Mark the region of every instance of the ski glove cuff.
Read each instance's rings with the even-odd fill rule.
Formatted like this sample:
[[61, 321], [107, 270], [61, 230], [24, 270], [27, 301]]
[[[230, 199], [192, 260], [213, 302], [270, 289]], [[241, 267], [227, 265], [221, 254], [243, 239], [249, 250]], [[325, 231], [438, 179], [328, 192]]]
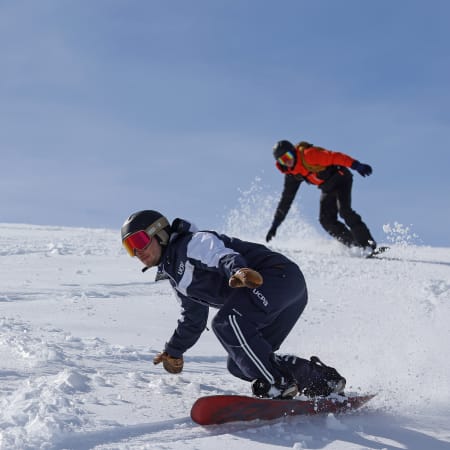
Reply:
[[245, 287], [255, 289], [263, 284], [263, 278], [260, 273], [252, 269], [248, 268], [243, 268], [239, 270], [229, 278], [229, 286], [233, 288], [238, 288]]
[[372, 174], [372, 167], [369, 165], [358, 162], [360, 161], [355, 160], [352, 164], [351, 167], [352, 169], [357, 171], [360, 175], [364, 177], [368, 176]]
[[181, 372], [183, 368], [184, 362], [183, 357], [176, 358], [171, 356], [165, 351], [159, 353], [154, 357], [153, 362], [156, 365], [162, 362], [164, 369], [168, 372], [172, 374], [176, 374]]

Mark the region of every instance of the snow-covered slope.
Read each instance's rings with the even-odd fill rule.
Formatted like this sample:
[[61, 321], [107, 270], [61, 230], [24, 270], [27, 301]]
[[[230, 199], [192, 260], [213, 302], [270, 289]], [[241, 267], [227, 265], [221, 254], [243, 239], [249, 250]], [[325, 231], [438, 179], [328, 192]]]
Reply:
[[[298, 263], [304, 272], [309, 286], [310, 300], [306, 310], [282, 349], [306, 357], [316, 354], [347, 377], [349, 390], [361, 392], [379, 392], [368, 408], [353, 415], [282, 419], [271, 423], [261, 422], [203, 428], [192, 423], [189, 417], [190, 407], [198, 396], [221, 393], [249, 393], [249, 385], [229, 375], [225, 367], [226, 354], [211, 331], [206, 331], [197, 345], [186, 354], [184, 372], [179, 375], [170, 375], [152, 364], [152, 358], [163, 346], [175, 326], [178, 315], [178, 305], [167, 282], [153, 283], [154, 268], [142, 275], [138, 261], [130, 259], [121, 248], [118, 232], [114, 230], [66, 228], [2, 224], [0, 230], [0, 449], [212, 449], [238, 448], [255, 449], [293, 448], [298, 449], [450, 449], [450, 249], [397, 244], [379, 260], [360, 259], [303, 223], [287, 221], [281, 238], [273, 240], [273, 248], [283, 251]], [[231, 216], [226, 231], [262, 242], [263, 235], [242, 212], [239, 216]]]

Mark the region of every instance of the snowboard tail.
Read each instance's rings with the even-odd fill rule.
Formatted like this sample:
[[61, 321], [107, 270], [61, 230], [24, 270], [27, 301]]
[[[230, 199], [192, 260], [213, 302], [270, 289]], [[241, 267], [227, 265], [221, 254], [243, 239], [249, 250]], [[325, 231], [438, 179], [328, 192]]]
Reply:
[[193, 421], [201, 425], [211, 425], [237, 421], [262, 420], [273, 420], [284, 416], [305, 415], [314, 415], [324, 413], [336, 413], [349, 411], [360, 407], [372, 399], [376, 395], [354, 396], [346, 397], [342, 396], [322, 397], [306, 400], [294, 399], [290, 400], [266, 399], [237, 395], [216, 395], [198, 398], [192, 407], [191, 412], [191, 417]]

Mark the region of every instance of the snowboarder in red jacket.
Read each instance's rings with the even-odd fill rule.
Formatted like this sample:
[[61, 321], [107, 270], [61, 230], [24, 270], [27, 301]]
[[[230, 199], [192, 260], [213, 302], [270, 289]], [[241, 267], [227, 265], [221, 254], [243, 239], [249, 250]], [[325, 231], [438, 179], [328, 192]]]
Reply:
[[[303, 141], [296, 145], [286, 140], [278, 141], [273, 150], [273, 154], [276, 161], [276, 167], [285, 175], [283, 192], [274, 216], [272, 225], [266, 236], [267, 243], [275, 236], [277, 229], [285, 218], [295, 197], [300, 185], [304, 181], [317, 186], [321, 191], [319, 220], [321, 225], [329, 234], [348, 247], [359, 247], [374, 250], [376, 247], [376, 243], [368, 228], [359, 215], [352, 209], [351, 204], [352, 175], [348, 168], [355, 170], [363, 177], [370, 175], [372, 171], [371, 166], [362, 163], [345, 154], [324, 149]], [[343, 220], [345, 224], [338, 220], [338, 214]]]

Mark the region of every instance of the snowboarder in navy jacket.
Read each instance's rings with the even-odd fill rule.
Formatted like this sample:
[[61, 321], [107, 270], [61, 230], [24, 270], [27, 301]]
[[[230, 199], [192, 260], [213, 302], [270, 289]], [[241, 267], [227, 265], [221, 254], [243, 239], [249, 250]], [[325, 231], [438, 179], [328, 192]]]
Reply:
[[302, 272], [296, 264], [282, 254], [270, 250], [263, 245], [244, 241], [211, 231], [198, 231], [193, 224], [181, 219], [175, 219], [171, 225], [161, 213], [149, 209], [132, 214], [125, 222], [121, 229], [122, 243], [131, 256], [137, 256], [145, 266], [143, 271], [150, 267], [156, 267], [166, 274], [181, 304], [181, 316], [175, 329], [164, 350], [153, 359], [155, 364], [163, 363], [164, 368], [171, 373], [181, 373], [184, 363], [183, 354], [195, 344], [206, 327], [210, 307], [219, 309], [212, 321], [212, 329], [228, 354], [228, 370], [235, 376], [252, 382], [253, 393], [260, 397], [292, 398], [299, 392], [311, 396], [342, 392], [345, 385], [345, 379], [338, 374], [336, 370], [323, 364], [316, 356], [308, 360], [291, 355], [281, 355], [276, 352], [296, 323], [307, 303], [307, 288]]

